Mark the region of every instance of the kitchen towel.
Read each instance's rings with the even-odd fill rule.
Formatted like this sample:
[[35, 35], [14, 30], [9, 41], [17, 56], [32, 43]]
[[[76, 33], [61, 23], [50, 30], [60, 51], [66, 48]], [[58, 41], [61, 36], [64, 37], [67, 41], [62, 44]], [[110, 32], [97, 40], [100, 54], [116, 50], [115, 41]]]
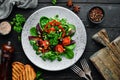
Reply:
[[0, 0], [1, 3], [2, 1], [2, 4], [0, 6], [0, 20], [3, 19], [7, 18], [10, 14], [12, 11], [14, 5], [15, 5], [19, 8], [27, 9], [28, 8], [35, 8], [37, 6], [38, 2], [38, 0], [4, 0], [6, 1]]

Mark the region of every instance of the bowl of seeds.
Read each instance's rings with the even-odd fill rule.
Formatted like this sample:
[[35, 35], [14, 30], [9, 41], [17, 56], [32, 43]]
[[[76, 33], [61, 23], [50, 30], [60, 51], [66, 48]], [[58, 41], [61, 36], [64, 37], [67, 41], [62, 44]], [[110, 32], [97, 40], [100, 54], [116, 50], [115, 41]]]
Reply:
[[101, 23], [104, 19], [105, 14], [103, 9], [101, 7], [95, 6], [96, 7], [92, 7], [89, 11], [88, 14], [88, 18], [92, 23], [97, 24]]

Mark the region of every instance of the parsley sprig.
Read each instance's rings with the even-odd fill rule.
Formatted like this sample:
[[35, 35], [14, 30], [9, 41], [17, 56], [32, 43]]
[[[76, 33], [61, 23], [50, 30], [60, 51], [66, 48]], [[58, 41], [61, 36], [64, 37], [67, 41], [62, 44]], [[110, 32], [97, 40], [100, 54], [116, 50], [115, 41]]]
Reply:
[[11, 24], [13, 27], [14, 31], [17, 31], [15, 32], [20, 33], [22, 30], [23, 22], [24, 24], [25, 20], [24, 16], [20, 14], [16, 14], [14, 18], [12, 20]]
[[20, 34], [23, 28], [22, 29], [24, 22], [25, 24], [25, 17], [24, 16], [20, 14], [16, 14], [14, 18], [13, 18], [11, 22], [10, 22], [13, 27], [13, 30], [17, 32], [18, 34], [19, 32], [18, 38], [19, 42], [21, 39]]

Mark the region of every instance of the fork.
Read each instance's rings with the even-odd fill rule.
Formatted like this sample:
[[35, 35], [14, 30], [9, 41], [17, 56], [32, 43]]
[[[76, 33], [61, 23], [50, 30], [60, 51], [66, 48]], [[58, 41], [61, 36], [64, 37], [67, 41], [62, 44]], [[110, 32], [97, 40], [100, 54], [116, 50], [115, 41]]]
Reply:
[[93, 80], [92, 76], [91, 75], [91, 71], [87, 62], [85, 58], [80, 61], [80, 62], [83, 69], [85, 73], [85, 74], [89, 76], [91, 80]]
[[86, 79], [87, 80], [89, 80], [85, 74], [85, 72], [80, 68], [76, 65], [73, 65], [71, 68], [77, 75]]

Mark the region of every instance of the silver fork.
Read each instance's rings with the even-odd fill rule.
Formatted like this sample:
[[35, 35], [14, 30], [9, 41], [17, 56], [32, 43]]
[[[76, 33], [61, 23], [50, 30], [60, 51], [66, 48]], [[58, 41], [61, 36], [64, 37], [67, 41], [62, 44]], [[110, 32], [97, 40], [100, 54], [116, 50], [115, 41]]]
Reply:
[[85, 74], [89, 76], [91, 80], [93, 80], [92, 76], [91, 75], [91, 71], [87, 62], [86, 59], [82, 59], [80, 62], [85, 73]]
[[83, 70], [76, 65], [73, 65], [71, 68], [77, 75], [86, 79], [87, 80], [89, 80], [85, 74]]

